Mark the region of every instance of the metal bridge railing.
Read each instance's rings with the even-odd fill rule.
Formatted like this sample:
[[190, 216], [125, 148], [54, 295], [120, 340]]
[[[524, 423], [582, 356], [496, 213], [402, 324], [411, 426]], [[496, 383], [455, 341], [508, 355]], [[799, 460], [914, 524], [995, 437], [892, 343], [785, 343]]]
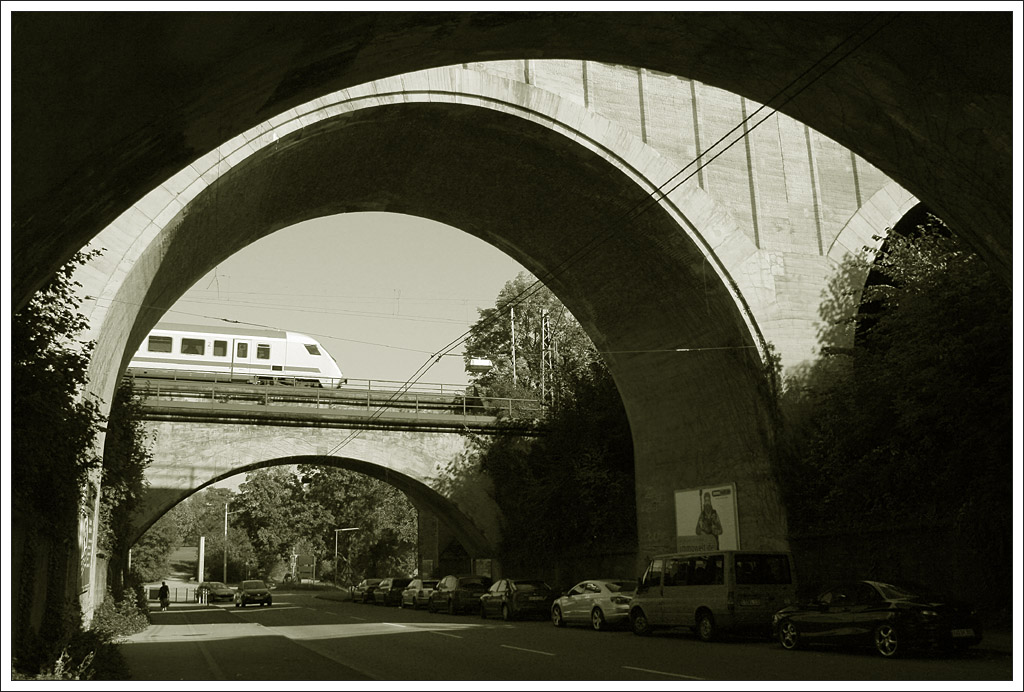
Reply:
[[228, 380], [226, 374], [193, 372], [192, 375], [208, 375], [210, 379], [187, 379], [188, 371], [181, 371], [172, 377], [147, 378], [129, 374], [135, 393], [144, 399], [167, 399], [228, 404], [238, 403], [268, 406], [302, 406], [315, 408], [356, 409], [372, 412], [382, 409], [391, 409], [417, 413], [464, 417], [485, 416], [500, 418], [541, 420], [546, 416], [541, 400], [501, 397], [481, 397], [465, 393], [465, 386], [435, 383], [421, 383], [419, 387], [402, 390], [402, 382], [378, 380], [349, 380], [347, 384], [335, 389], [290, 384], [269, 384], [257, 385]]

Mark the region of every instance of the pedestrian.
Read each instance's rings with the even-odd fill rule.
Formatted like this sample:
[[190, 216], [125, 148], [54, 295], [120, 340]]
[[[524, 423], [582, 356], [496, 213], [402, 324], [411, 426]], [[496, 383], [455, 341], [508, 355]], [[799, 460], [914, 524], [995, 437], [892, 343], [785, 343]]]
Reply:
[[159, 598], [161, 606], [161, 611], [166, 611], [169, 607], [169, 588], [166, 583], [167, 582], [163, 582], [159, 590]]

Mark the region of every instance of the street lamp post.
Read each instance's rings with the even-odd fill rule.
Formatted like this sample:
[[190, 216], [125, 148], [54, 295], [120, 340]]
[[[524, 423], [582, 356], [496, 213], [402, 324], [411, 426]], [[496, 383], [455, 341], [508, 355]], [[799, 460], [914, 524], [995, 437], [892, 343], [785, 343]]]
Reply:
[[231, 500], [229, 498], [225, 503], [224, 528], [224, 543], [223, 548], [224, 552], [223, 561], [223, 580], [226, 585], [227, 583], [227, 568], [228, 560], [227, 556], [228, 544], [228, 515], [231, 513], [237, 513], [243, 510], [237, 510], [233, 512], [229, 512], [228, 509]]
[[335, 529], [335, 546], [334, 569], [334, 584], [337, 589], [337, 576], [338, 554], [338, 533], [341, 532], [357, 531], [360, 527], [348, 527], [346, 528], [339, 528]]

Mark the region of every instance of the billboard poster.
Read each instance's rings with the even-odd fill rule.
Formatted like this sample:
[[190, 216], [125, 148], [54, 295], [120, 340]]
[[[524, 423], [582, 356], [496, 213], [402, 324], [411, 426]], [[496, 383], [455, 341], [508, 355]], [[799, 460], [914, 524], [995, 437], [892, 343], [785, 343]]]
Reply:
[[678, 552], [698, 552], [720, 550], [740, 549], [740, 543], [735, 484], [731, 483], [692, 489], [675, 491], [676, 531], [676, 544]]

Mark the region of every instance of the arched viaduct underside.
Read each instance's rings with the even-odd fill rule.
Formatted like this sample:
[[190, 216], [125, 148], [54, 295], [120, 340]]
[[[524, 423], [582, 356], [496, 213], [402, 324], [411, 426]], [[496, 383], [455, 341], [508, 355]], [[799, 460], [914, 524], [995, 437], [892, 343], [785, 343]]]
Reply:
[[[70, 13], [16, 12], [12, 15], [12, 299], [16, 310], [67, 259], [145, 193], [221, 143], [279, 113], [330, 92], [393, 75], [439, 66], [503, 59], [576, 59], [637, 66], [688, 77], [771, 105], [858, 153], [934, 210], [1010, 280], [1012, 264], [1012, 14], [1008, 12], [943, 12], [863, 13], [846, 12], [570, 13]], [[834, 63], [819, 80], [793, 84], [802, 74], [812, 78]]]
[[420, 556], [437, 564], [437, 556], [451, 538], [456, 538], [471, 558], [496, 558], [500, 535], [500, 513], [485, 479], [457, 484], [440, 482], [445, 466], [466, 452], [466, 438], [458, 433], [364, 430], [353, 436], [351, 430], [336, 428], [156, 421], [146, 423], [154, 461], [145, 473], [149, 486], [136, 513], [130, 544], [139, 538], [165, 512], [195, 492], [226, 478], [271, 466], [298, 464], [329, 466], [355, 471], [385, 482], [402, 491], [419, 511]]
[[[639, 555], [674, 547], [673, 490], [735, 482], [744, 547], [785, 547], [785, 521], [768, 467], [761, 348], [787, 338], [787, 319], [800, 326], [783, 354], [806, 350], [809, 316], [824, 280], [822, 261], [785, 262], [737, 219], [744, 217], [694, 182], [652, 207], [649, 196], [687, 161], [684, 151], [668, 157], [646, 143], [650, 124], [642, 108], [640, 136], [592, 110], [595, 92], [584, 90], [581, 105], [511, 79], [476, 90], [461, 88], [475, 78], [460, 67], [401, 77], [412, 70], [500, 59], [522, 59], [527, 76], [540, 59], [584, 59], [582, 81], [600, 61], [682, 76], [772, 105], [842, 144], [897, 181], [855, 191], [856, 204], [836, 203], [836, 214], [880, 231], [918, 198], [935, 210], [1009, 278], [1011, 210], [1010, 14], [709, 13], [448, 13], [23, 15], [13, 21], [13, 300], [20, 306], [57, 266], [105, 230], [103, 245], [117, 249], [86, 269], [87, 293], [105, 298], [89, 315], [97, 345], [90, 372], [92, 391], [107, 402], [128, 356], [164, 310], [216, 263], [267, 234], [319, 215], [383, 210], [427, 217], [481, 237], [528, 267], [562, 299], [604, 354], [629, 414], [636, 455]], [[814, 255], [833, 260], [871, 235], [854, 229], [821, 234], [820, 193], [785, 213], [819, 219]], [[355, 100], [377, 79], [398, 82], [384, 99], [370, 86], [365, 99], [317, 120], [303, 114], [337, 90], [350, 88]], [[822, 185], [811, 154], [807, 181], [786, 170], [785, 197]], [[786, 281], [803, 273], [794, 289], [812, 294], [793, 315], [785, 311]], [[831, 55], [835, 65], [814, 82], [794, 82], [821, 57]], [[751, 200], [762, 194], [753, 175], [741, 179]], [[267, 127], [251, 141], [241, 135]]]

